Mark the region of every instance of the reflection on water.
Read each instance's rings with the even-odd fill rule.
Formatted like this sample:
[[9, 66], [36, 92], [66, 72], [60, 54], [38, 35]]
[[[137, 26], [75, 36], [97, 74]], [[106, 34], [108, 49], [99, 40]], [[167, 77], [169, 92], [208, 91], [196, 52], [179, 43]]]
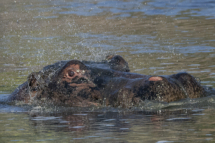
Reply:
[[170, 111], [144, 112], [145, 111], [133, 112], [77, 112], [45, 113], [38, 113], [37, 116], [30, 116], [25, 113], [0, 113], [0, 119], [2, 127], [0, 132], [1, 142], [19, 141], [32, 142], [40, 141], [43, 142], [59, 142], [57, 141], [66, 142], [137, 142], [157, 142], [161, 141], [184, 142], [204, 142], [209, 140], [212, 141], [214, 136], [214, 130], [211, 126], [211, 123], [214, 119], [214, 114], [213, 110], [207, 109], [195, 109], [191, 110], [183, 109], [182, 110]]
[[[131, 71], [143, 74], [159, 75], [172, 74], [183, 71], [186, 71], [199, 78], [202, 84], [211, 87], [215, 88], [215, 41], [214, 37], [215, 23], [214, 17], [215, 13], [215, 2], [210, 0], [197, 0], [193, 1], [187, 0], [164, 1], [156, 0], [137, 0], [133, 1], [119, 0], [112, 1], [102, 0], [86, 0], [82, 1], [72, 0], [22, 0], [18, 1], [10, 0], [0, 2], [0, 95], [1, 100], [7, 94], [11, 93], [15, 88], [26, 80], [27, 75], [33, 71], [39, 71], [44, 66], [60, 60], [76, 59], [100, 61], [107, 53], [113, 53], [120, 54], [128, 61]], [[214, 140], [213, 118], [214, 106], [214, 97], [209, 97], [209, 99], [205, 98], [198, 103], [195, 101], [186, 101], [186, 103], [176, 107], [174, 103], [171, 105], [160, 104], [158, 105], [148, 102], [143, 110], [148, 109], [152, 106], [161, 106], [166, 108], [154, 113], [123, 111], [113, 111], [107, 112], [107, 109], [97, 112], [83, 111], [79, 113], [48, 113], [36, 116], [28, 115], [23, 108], [6, 105], [0, 105], [1, 142], [24, 142], [34, 142], [38, 141], [43, 142], [81, 142], [85, 141], [92, 142], [142, 142], [143, 140], [147, 142], [183, 141], [188, 142], [202, 142]], [[174, 106], [178, 111], [176, 112], [170, 111]], [[22, 113], [8, 113], [12, 111]]]

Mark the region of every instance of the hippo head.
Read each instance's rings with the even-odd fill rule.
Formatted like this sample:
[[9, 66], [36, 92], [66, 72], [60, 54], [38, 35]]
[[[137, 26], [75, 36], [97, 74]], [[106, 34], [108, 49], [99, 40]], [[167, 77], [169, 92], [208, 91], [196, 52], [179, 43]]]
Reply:
[[24, 101], [27, 103], [36, 102], [36, 104], [49, 103], [54, 105], [87, 107], [91, 105], [95, 105], [97, 106], [104, 105], [116, 107], [122, 106], [123, 107], [129, 107], [140, 104], [144, 100], [155, 100], [167, 102], [177, 101], [178, 100], [188, 98], [195, 98], [202, 97], [206, 95], [205, 89], [200, 84], [193, 76], [187, 73], [181, 73], [163, 76], [154, 76], [138, 74], [129, 72], [129, 68], [127, 63], [121, 56], [117, 55], [115, 56], [109, 56], [106, 61], [98, 62], [73, 60], [67, 61], [61, 61], [51, 65], [44, 67], [41, 71], [32, 73], [28, 77], [28, 81], [21, 85], [10, 95], [10, 99]]

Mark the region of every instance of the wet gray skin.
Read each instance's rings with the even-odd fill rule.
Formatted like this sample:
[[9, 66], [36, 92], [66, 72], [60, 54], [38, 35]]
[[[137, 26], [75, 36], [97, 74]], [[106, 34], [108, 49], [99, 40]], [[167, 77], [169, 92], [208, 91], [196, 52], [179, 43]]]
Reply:
[[28, 76], [28, 80], [17, 88], [10, 96], [8, 101], [23, 101], [26, 103], [45, 104], [49, 103], [54, 105], [78, 107], [99, 106], [106, 105], [104, 106], [120, 107], [129, 108], [127, 107], [137, 106], [144, 100], [156, 100], [164, 102], [171, 102], [186, 98], [197, 98], [206, 96], [206, 91], [194, 77], [187, 73], [181, 73], [165, 76], [154, 76], [131, 73], [130, 74], [128, 64], [119, 54], [114, 56], [107, 56], [106, 60], [100, 62], [82, 61], [75, 60], [65, 61], [61, 61], [54, 64], [44, 67], [41, 71], [32, 73]]

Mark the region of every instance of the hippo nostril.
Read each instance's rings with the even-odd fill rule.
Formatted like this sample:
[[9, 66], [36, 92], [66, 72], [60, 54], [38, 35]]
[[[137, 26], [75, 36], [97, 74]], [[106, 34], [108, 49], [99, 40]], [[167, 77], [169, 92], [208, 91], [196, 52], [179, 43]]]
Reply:
[[152, 81], [159, 81], [164, 80], [160, 77], [151, 77], [147, 80]]

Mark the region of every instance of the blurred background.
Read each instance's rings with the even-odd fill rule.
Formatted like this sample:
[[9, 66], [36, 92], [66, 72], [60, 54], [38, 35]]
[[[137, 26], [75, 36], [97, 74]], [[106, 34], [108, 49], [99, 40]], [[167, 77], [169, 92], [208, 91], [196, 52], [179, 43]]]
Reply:
[[20, 1], [10, 0], [5, 1], [1, 0], [0, 5], [0, 93], [9, 93], [13, 90], [20, 84], [25, 81], [28, 74], [33, 71], [39, 71], [44, 66], [60, 60], [65, 60], [74, 59], [99, 61], [105, 57], [108, 53], [112, 53], [121, 55], [128, 61], [131, 71], [143, 74], [164, 75], [185, 71], [199, 77], [204, 85], [215, 87], [215, 6], [215, 2], [208, 0], [197, 0], [193, 1], [187, 0], [177, 0], [173, 1], [169, 0], [133, 0], [135, 1], [119, 0], [114, 1], [108, 0], [85, 0], [81, 1], [71, 0], [18, 0]]

